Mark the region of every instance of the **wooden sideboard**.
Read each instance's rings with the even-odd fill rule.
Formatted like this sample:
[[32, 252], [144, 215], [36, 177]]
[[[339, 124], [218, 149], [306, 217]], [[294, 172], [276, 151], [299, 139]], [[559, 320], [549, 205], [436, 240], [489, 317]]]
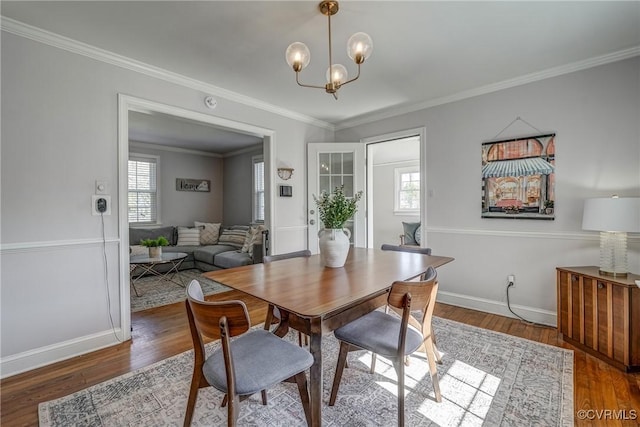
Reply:
[[640, 275], [629, 274], [626, 278], [616, 278], [599, 274], [598, 267], [557, 267], [557, 319], [558, 329], [565, 341], [625, 371], [636, 371], [640, 369], [640, 288], [635, 284], [635, 280], [640, 280]]

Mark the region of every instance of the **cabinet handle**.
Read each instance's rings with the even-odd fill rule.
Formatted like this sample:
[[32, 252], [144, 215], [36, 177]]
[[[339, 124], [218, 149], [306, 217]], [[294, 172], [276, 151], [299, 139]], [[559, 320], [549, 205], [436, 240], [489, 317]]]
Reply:
[[603, 283], [599, 282], [598, 282], [597, 287], [598, 289], [602, 289], [606, 286]]

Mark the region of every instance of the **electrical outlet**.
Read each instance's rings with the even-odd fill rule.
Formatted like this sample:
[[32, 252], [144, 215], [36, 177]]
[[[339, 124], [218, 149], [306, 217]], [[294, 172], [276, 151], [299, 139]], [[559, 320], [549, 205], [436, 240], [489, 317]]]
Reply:
[[111, 215], [111, 199], [109, 195], [92, 195], [92, 215], [96, 216], [103, 215]]
[[509, 287], [511, 287], [515, 286], [515, 275], [508, 275], [507, 283]]

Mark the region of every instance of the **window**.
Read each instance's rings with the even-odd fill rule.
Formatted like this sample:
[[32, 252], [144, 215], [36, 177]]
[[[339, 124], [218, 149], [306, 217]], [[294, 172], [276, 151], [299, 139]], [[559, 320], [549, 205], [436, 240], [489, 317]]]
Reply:
[[146, 224], [158, 222], [158, 205], [157, 172], [159, 160], [158, 156], [141, 155], [130, 155], [128, 166], [128, 220], [130, 224]]
[[419, 166], [413, 166], [415, 167], [395, 168], [395, 213], [419, 213], [420, 209], [420, 177]]
[[253, 162], [253, 198], [252, 202], [253, 218], [253, 222], [257, 222], [259, 223], [264, 222], [265, 199], [264, 180], [264, 161], [262, 156], [255, 156], [252, 158]]

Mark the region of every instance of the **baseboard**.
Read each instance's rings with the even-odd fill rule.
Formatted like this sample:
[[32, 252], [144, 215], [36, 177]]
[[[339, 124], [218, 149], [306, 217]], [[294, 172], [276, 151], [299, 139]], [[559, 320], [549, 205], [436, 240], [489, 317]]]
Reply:
[[[518, 318], [510, 312], [506, 303], [482, 298], [453, 293], [439, 290], [437, 296], [437, 302], [448, 304], [456, 306], [509, 317], [514, 318]], [[511, 307], [518, 315], [529, 321], [555, 327], [557, 324], [557, 317], [556, 312], [530, 307], [511, 304]]]
[[122, 336], [121, 330], [119, 329], [105, 331], [56, 344], [35, 349], [9, 356], [0, 359], [0, 378], [5, 378], [57, 362], [98, 350], [107, 347], [119, 344], [119, 342], [115, 335]]

